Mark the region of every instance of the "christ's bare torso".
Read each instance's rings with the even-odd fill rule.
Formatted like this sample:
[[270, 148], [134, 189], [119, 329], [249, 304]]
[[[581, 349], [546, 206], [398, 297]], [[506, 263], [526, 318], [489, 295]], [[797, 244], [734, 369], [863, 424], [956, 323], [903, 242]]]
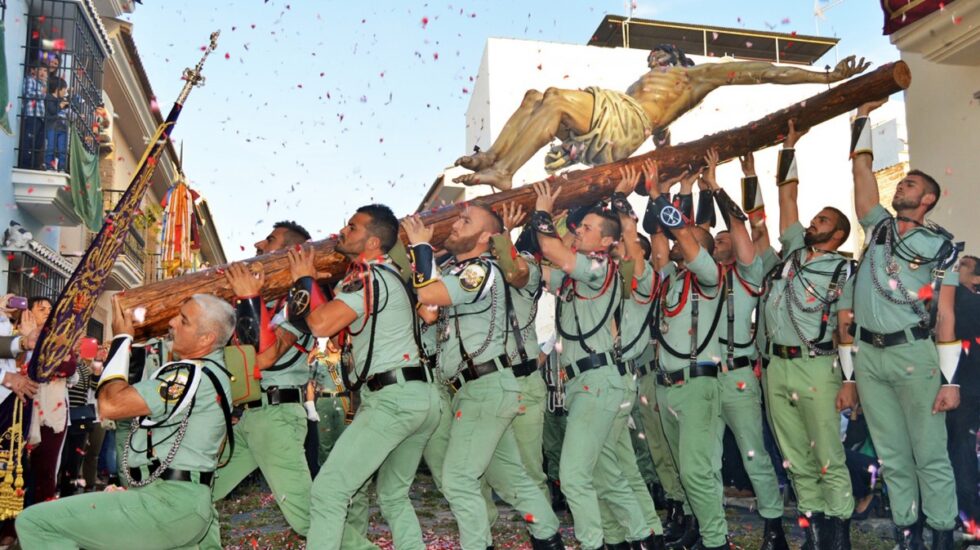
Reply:
[[626, 90], [626, 94], [634, 98], [640, 103], [654, 128], [660, 129], [665, 127], [696, 105], [704, 96], [698, 97], [692, 84], [690, 69], [680, 68], [655, 68], [644, 74]]

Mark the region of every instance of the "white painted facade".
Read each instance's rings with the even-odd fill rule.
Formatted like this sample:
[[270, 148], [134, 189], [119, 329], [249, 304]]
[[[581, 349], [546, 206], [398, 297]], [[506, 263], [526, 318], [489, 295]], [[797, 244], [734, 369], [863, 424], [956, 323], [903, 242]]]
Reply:
[[980, 2], [960, 0], [894, 33], [890, 41], [900, 49], [902, 59], [910, 66], [913, 83], [904, 94], [909, 133], [910, 165], [935, 176], [944, 189], [943, 196], [931, 217], [952, 232], [958, 240], [966, 240], [968, 253], [980, 254], [980, 109]]

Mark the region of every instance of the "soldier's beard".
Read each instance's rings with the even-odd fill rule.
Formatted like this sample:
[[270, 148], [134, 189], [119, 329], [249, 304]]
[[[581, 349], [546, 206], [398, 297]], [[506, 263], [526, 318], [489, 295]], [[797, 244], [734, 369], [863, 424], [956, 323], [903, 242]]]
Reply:
[[806, 232], [804, 236], [804, 244], [809, 247], [810, 247], [826, 243], [832, 239], [834, 231], [829, 231], [824, 233], [810, 232]]
[[676, 246], [669, 251], [669, 260], [676, 262], [680, 262], [684, 260], [684, 256], [679, 246]]
[[462, 254], [474, 249], [480, 237], [479, 233], [468, 237], [455, 236], [451, 235], [446, 240], [443, 245], [445, 249], [455, 256]]
[[903, 197], [895, 196], [892, 201], [892, 206], [896, 211], [901, 210], [909, 210], [917, 208], [921, 205], [921, 197], [917, 200], [909, 198]]
[[358, 242], [349, 242], [345, 239], [341, 238], [335, 246], [335, 250], [349, 257], [355, 257], [364, 252], [364, 245], [366, 238]]

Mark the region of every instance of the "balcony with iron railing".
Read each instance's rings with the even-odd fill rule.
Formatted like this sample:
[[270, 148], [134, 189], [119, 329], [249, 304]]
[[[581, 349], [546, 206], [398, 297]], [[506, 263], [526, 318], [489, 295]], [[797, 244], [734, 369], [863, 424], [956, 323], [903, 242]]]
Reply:
[[[155, 280], [147, 263], [147, 258], [154, 256], [148, 253], [146, 241], [143, 231], [134, 224], [131, 224], [122, 240], [122, 249], [120, 254], [117, 258], [113, 270], [113, 275], [119, 282], [123, 288], [129, 288], [140, 285], [150, 280]], [[103, 209], [107, 214], [113, 210], [125, 191], [114, 189], [103, 189]]]
[[102, 73], [105, 57], [81, 2], [66, 0], [29, 0], [27, 18], [29, 31], [24, 49], [23, 82], [16, 97], [18, 137], [16, 164], [10, 173], [17, 205], [45, 225], [72, 226], [82, 223], [82, 218], [76, 213], [71, 193], [69, 170], [70, 144], [73, 137], [85, 153], [95, 159], [108, 133], [102, 131], [107, 127], [109, 118], [102, 104]]

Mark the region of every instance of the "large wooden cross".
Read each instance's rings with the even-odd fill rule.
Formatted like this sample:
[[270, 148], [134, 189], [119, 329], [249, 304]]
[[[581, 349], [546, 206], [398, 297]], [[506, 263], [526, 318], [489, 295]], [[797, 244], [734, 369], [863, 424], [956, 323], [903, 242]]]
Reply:
[[[907, 65], [899, 61], [884, 65], [869, 73], [856, 77], [833, 88], [741, 127], [722, 131], [694, 141], [663, 148], [616, 162], [588, 169], [568, 172], [556, 178], [563, 189], [554, 206], [561, 209], [595, 202], [610, 195], [619, 180], [619, 167], [628, 165], [637, 166], [649, 157], [657, 161], [662, 178], [677, 175], [689, 167], [700, 168], [706, 151], [714, 147], [723, 161], [780, 143], [790, 118], [796, 120], [797, 128], [806, 129], [854, 109], [863, 103], [887, 97], [910, 86], [911, 75]], [[145, 321], [136, 327], [138, 339], [166, 333], [168, 320], [177, 313], [181, 304], [194, 293], [211, 293], [230, 300], [234, 296], [224, 279], [222, 266], [126, 291], [119, 297], [124, 308], [146, 307]], [[247, 260], [247, 264], [260, 264], [266, 273], [265, 299], [273, 299], [284, 296], [291, 284], [285, 251], [281, 251]], [[438, 247], [448, 235], [452, 225], [464, 207], [460, 203], [420, 213], [424, 223], [434, 228], [433, 245]], [[334, 250], [336, 239], [329, 238], [312, 243], [316, 251], [316, 266], [318, 271], [331, 273], [333, 281], [346, 271], [346, 259]], [[526, 211], [533, 209], [536, 197], [530, 184], [522, 187], [480, 198], [491, 206], [515, 203], [523, 206]]]

